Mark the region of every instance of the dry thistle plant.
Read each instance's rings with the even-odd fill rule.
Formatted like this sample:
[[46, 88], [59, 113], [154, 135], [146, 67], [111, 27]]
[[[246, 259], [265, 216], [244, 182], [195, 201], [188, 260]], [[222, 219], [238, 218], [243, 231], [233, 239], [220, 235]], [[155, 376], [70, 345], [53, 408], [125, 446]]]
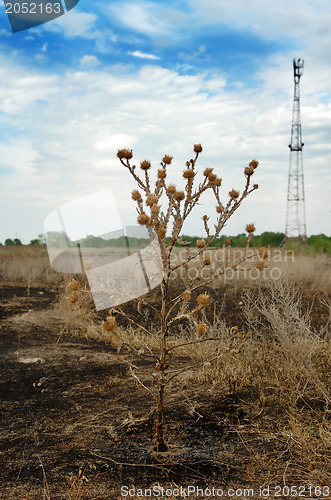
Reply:
[[[138, 300], [140, 309], [145, 306], [153, 309], [159, 322], [158, 331], [151, 331], [140, 325], [137, 334], [142, 331], [146, 336], [157, 340], [158, 349], [152, 348], [144, 341], [145, 347], [138, 350], [135, 346], [130, 346], [139, 354], [155, 359], [155, 393], [144, 385], [138, 378], [132, 366], [131, 373], [150, 393], [156, 401], [156, 452], [167, 451], [164, 435], [165, 388], [172, 379], [192, 367], [175, 369], [171, 367], [171, 361], [169, 357], [175, 350], [188, 344], [215, 341], [216, 337], [206, 337], [208, 326], [204, 320], [204, 310], [210, 303], [210, 295], [206, 292], [196, 294], [197, 290], [212, 284], [215, 279], [220, 277], [230, 269], [238, 268], [248, 257], [244, 251], [238, 261], [227, 266], [220, 267], [216, 270], [210, 269], [208, 276], [201, 282], [195, 279], [187, 281], [187, 290], [171, 298], [169, 292], [173, 275], [180, 268], [187, 269], [189, 263], [196, 258], [199, 273], [210, 265], [210, 257], [204, 253], [218, 237], [227, 222], [249, 194], [258, 188], [257, 184], [251, 184], [251, 179], [258, 165], [257, 160], [252, 160], [244, 170], [245, 184], [242, 192], [232, 189], [225, 204], [221, 201], [220, 192], [222, 180], [211, 168], [205, 168], [201, 181], [197, 181], [196, 163], [202, 151], [202, 144], [194, 144], [195, 157], [187, 162], [183, 172], [184, 188], [180, 189], [167, 181], [169, 170], [173, 157], [166, 154], [162, 159], [154, 186], [151, 180], [151, 161], [145, 160], [140, 163], [140, 176], [136, 166], [131, 164], [133, 156], [132, 150], [124, 149], [118, 150], [117, 155], [123, 166], [129, 170], [137, 185], [137, 189], [132, 191], [132, 198], [136, 203], [138, 224], [146, 227], [151, 236], [157, 236], [162, 258], [163, 276], [161, 284], [161, 302], [158, 310], [143, 299]], [[176, 241], [185, 247], [189, 242], [182, 241], [181, 234], [184, 223], [198, 204], [203, 194], [208, 191], [213, 194], [215, 201], [215, 212], [216, 222], [211, 230], [208, 215], [202, 216], [205, 238], [197, 241], [194, 254], [188, 251], [184, 260], [174, 264], [171, 258]], [[184, 342], [170, 340], [170, 332], [183, 320], [187, 321], [196, 332], [196, 340]], [[108, 331], [116, 330], [116, 314], [127, 316], [122, 308], [117, 306], [108, 311], [108, 317], [103, 327]], [[247, 251], [255, 229], [254, 224], [247, 224]], [[130, 319], [131, 324], [136, 324], [134, 319]], [[193, 292], [196, 297], [193, 304]]]

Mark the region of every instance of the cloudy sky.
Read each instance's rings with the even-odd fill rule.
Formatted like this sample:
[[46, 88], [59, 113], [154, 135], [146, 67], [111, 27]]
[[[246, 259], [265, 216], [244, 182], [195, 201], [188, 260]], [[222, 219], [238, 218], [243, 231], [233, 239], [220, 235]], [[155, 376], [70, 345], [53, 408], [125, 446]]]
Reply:
[[[201, 143], [204, 149], [200, 159], [199, 170], [212, 166], [223, 181], [224, 200], [230, 188], [240, 189], [244, 182], [243, 169], [254, 157], [261, 163], [253, 178], [260, 186], [237, 212], [225, 230], [225, 234], [242, 233], [247, 222], [255, 222], [258, 234], [264, 231], [285, 231], [285, 221], [293, 90], [292, 58], [304, 58], [305, 66], [301, 84], [301, 101], [307, 222], [307, 234], [331, 233], [330, 173], [331, 157], [331, 2], [327, 0], [301, 0], [269, 2], [262, 0], [176, 0], [140, 1], [80, 0], [77, 7], [57, 19], [38, 27], [13, 34], [2, 3], [0, 7], [0, 242], [8, 238], [20, 237], [25, 243], [43, 232], [44, 220], [50, 212], [75, 199], [108, 188], [113, 190], [123, 222], [128, 224], [135, 210], [129, 194], [135, 185], [116, 157], [117, 149], [125, 147], [134, 149], [135, 161], [150, 159], [155, 169], [165, 153], [175, 156], [168, 175], [179, 186], [185, 161], [191, 158], [193, 143]], [[189, 221], [185, 229], [187, 234], [203, 234], [200, 215], [213, 209], [213, 200], [206, 199], [198, 214]]]

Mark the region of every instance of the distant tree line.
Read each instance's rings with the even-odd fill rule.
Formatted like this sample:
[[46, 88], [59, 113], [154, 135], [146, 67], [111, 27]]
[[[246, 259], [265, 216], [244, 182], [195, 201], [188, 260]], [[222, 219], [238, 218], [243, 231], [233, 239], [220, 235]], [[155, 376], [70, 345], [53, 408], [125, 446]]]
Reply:
[[[143, 238], [126, 237], [122, 236], [116, 239], [108, 240], [98, 237], [89, 234], [82, 242], [71, 241], [66, 235], [66, 243], [70, 246], [75, 246], [80, 242], [84, 247], [99, 248], [111, 247], [118, 248], [128, 247], [132, 249], [141, 247], [146, 245], [150, 242]], [[264, 232], [260, 235], [255, 235], [251, 242], [251, 247], [268, 247], [273, 248], [282, 246], [285, 237], [284, 233], [278, 232]], [[323, 234], [309, 236], [307, 241], [308, 247], [313, 249], [318, 252], [331, 254], [331, 238]], [[233, 247], [245, 247], [247, 235], [244, 232], [235, 236], [222, 236], [213, 242], [212, 247], [224, 247], [226, 240], [231, 239]], [[182, 240], [188, 243], [184, 246], [195, 247], [197, 240], [202, 238], [199, 236], [193, 236], [183, 235]], [[45, 236], [39, 233], [38, 238], [31, 240], [27, 246], [45, 246]], [[23, 244], [19, 238], [11, 239], [7, 238], [4, 243], [5, 246], [22, 246]], [[51, 235], [55, 243], [59, 235], [55, 233]], [[300, 249], [300, 244], [293, 243], [293, 249]], [[181, 247], [180, 243], [176, 243], [176, 246]], [[62, 234], [62, 242], [63, 240], [63, 232]], [[4, 244], [0, 243], [0, 247]]]

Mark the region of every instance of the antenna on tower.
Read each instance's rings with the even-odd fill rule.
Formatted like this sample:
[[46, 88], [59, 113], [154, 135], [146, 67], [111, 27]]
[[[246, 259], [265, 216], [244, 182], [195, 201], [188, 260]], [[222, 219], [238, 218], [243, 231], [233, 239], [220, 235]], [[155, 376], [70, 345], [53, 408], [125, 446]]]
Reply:
[[294, 93], [292, 121], [290, 151], [290, 156], [288, 182], [285, 237], [284, 244], [291, 238], [307, 243], [305, 205], [304, 185], [303, 162], [303, 149], [301, 120], [300, 107], [300, 79], [303, 73], [304, 59], [293, 59], [294, 81]]

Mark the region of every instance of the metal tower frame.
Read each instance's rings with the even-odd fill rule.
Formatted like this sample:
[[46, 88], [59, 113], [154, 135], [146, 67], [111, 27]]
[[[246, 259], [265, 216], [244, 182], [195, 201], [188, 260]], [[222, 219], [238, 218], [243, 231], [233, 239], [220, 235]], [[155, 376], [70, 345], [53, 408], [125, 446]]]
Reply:
[[304, 144], [302, 141], [302, 134], [300, 104], [300, 79], [303, 72], [304, 60], [299, 58], [298, 60], [293, 59], [294, 79], [294, 93], [292, 121], [290, 151], [290, 156], [288, 182], [286, 220], [285, 233], [285, 245], [289, 238], [294, 238], [307, 244], [306, 225], [305, 202], [304, 185], [303, 162], [303, 155], [302, 151]]

